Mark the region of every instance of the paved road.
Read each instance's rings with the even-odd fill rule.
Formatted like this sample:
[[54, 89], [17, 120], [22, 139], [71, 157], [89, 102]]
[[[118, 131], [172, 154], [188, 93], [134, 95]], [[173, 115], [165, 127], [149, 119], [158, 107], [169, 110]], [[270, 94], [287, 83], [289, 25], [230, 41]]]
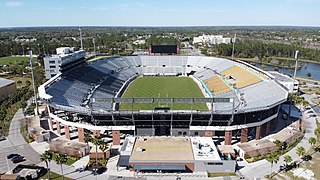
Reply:
[[9, 170], [11, 170], [18, 164], [14, 164], [10, 161], [11, 160], [7, 161], [6, 156], [12, 153], [17, 153], [23, 155], [26, 159], [26, 161], [22, 163], [25, 164], [36, 164], [40, 162], [39, 155], [27, 142], [26, 143], [20, 132], [20, 120], [25, 118], [24, 114], [22, 110], [23, 109], [19, 109], [14, 116], [12, 120], [10, 125], [9, 134], [7, 138], [7, 140], [0, 142], [0, 173], [3, 173]]

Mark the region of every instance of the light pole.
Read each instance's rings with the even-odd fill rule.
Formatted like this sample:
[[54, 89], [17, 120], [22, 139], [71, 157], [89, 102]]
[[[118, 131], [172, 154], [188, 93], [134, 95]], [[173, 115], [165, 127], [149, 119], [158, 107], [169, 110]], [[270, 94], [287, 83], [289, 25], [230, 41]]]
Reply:
[[45, 47], [46, 46], [42, 45], [43, 49], [43, 53], [45, 56]]
[[79, 27], [80, 36], [81, 50], [83, 50], [83, 46], [82, 37], [81, 27]]
[[232, 56], [232, 60], [234, 60], [234, 56], [235, 44], [236, 38], [236, 34], [235, 32], [234, 37], [232, 43], [233, 43]]
[[34, 94], [34, 99], [36, 107], [36, 114], [34, 115], [38, 116], [38, 110], [37, 99], [36, 90], [36, 86], [34, 76], [32, 61], [32, 51], [30, 48], [29, 52], [30, 58], [30, 65], [32, 77], [33, 84]]
[[[296, 74], [298, 64], [299, 52], [298, 49], [295, 53], [295, 60], [296, 60], [295, 64], [295, 68], [293, 76], [292, 91], [290, 99], [290, 103], [289, 107], [288, 118], [289, 123], [291, 123], [291, 109], [293, 97], [292, 99], [293, 96], [294, 84], [295, 84], [296, 76]], [[290, 89], [289, 90], [290, 92]]]
[[[89, 106], [91, 118], [92, 121], [94, 121], [95, 128], [97, 124], [97, 120], [93, 117], [92, 103], [96, 101], [95, 100], [93, 97], [92, 101], [89, 102]], [[96, 148], [95, 146], [96, 150], [95, 159], [96, 159], [95, 164], [93, 168], [94, 172], [96, 176], [97, 179], [97, 177], [98, 159], [97, 155], [98, 156], [97, 148], [97, 144], [95, 144]]]
[[96, 58], [96, 49], [95, 42], [95, 38], [92, 39], [92, 40], [94, 47], [94, 55]]

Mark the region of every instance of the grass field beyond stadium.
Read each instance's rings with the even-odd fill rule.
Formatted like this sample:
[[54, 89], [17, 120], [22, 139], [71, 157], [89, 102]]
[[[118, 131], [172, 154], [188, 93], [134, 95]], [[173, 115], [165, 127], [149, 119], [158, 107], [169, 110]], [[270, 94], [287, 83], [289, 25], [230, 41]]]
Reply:
[[[24, 62], [29, 62], [29, 57], [25, 57], [19, 56], [15, 57], [13, 56], [10, 56], [6, 57], [1, 57], [0, 60], [0, 65], [18, 64]], [[38, 58], [34, 57], [33, 60]]]
[[[188, 77], [182, 77], [150, 76], [146, 76], [144, 77], [139, 77], [132, 82], [127, 89], [122, 97], [127, 98], [132, 98], [136, 97], [145, 98], [197, 98], [204, 97], [200, 89], [196, 83], [192, 79]], [[153, 103], [134, 103], [133, 108], [135, 110], [150, 110], [156, 107], [168, 107], [174, 110], [189, 110], [192, 108], [194, 110], [208, 110], [208, 109], [205, 103], [194, 103], [191, 107], [191, 103]], [[132, 110], [132, 107], [131, 103], [123, 103], [119, 106], [121, 110]]]

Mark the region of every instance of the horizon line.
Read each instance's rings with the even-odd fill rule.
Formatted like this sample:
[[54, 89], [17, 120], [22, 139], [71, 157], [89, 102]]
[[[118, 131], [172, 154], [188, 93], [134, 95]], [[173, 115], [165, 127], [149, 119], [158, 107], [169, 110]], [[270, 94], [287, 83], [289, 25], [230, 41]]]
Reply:
[[156, 27], [305, 27], [320, 28], [320, 25], [275, 25], [265, 24], [267, 25], [262, 24], [260, 25], [41, 25], [21, 26], [6, 26], [0, 27], [0, 29], [13, 28], [34, 28], [59, 27], [147, 27], [151, 28]]

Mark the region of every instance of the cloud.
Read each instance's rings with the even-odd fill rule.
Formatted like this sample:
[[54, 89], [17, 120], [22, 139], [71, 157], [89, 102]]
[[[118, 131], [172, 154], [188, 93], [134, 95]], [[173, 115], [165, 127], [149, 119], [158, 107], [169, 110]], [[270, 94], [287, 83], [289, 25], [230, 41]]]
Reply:
[[142, 3], [137, 3], [138, 6], [142, 8], [146, 7], [146, 5]]
[[94, 10], [101, 10], [99, 11], [109, 10], [111, 8], [107, 7], [99, 7], [95, 8], [91, 8]]
[[24, 3], [20, 1], [10, 1], [5, 3], [7, 7], [19, 7], [24, 6]]
[[48, 10], [57, 10], [61, 11], [64, 10], [64, 7], [43, 7], [43, 9]]
[[127, 4], [120, 4], [120, 9], [123, 10], [127, 10], [129, 7], [129, 5]]

